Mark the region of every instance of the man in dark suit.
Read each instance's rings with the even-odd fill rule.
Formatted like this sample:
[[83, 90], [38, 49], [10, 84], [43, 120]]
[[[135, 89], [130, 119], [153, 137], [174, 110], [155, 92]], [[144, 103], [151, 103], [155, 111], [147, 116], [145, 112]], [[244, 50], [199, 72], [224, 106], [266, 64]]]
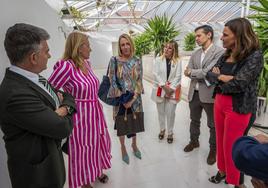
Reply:
[[185, 76], [189, 77], [191, 79], [188, 96], [190, 111], [190, 116], [191, 120], [190, 127], [190, 142], [185, 146], [184, 151], [187, 152], [191, 152], [195, 148], [199, 148], [200, 125], [200, 121], [203, 109], [206, 113], [207, 117], [207, 125], [210, 131], [210, 139], [209, 137], [210, 150], [207, 159], [207, 163], [212, 166], [216, 161], [216, 139], [214, 121], [213, 110], [213, 106], [214, 100], [212, 99], [214, 87], [209, 84], [205, 77], [207, 73], [216, 63], [219, 58], [223, 53], [223, 49], [213, 44], [213, 37], [214, 33], [212, 27], [208, 25], [203, 25], [195, 29], [196, 41], [201, 48], [196, 50], [191, 56], [189, 63], [184, 72]]
[[55, 90], [38, 74], [47, 68], [47, 62], [50, 57], [47, 41], [49, 39], [49, 35], [44, 29], [27, 24], [16, 24], [7, 30], [4, 42], [5, 49], [11, 63], [11, 67], [7, 68], [5, 75], [0, 87], [0, 125], [4, 134], [4, 138], [8, 159], [8, 168], [13, 188], [62, 188], [65, 181], [65, 170], [61, 146], [61, 140], [69, 136], [72, 130], [72, 114], [75, 110], [75, 105], [73, 97], [67, 94]]
[[255, 188], [268, 188], [268, 137], [264, 135], [260, 134], [254, 137], [246, 136], [245, 136], [238, 139], [233, 146], [232, 155], [235, 166], [242, 172], [248, 175], [252, 176], [252, 180], [251, 180], [254, 187]]

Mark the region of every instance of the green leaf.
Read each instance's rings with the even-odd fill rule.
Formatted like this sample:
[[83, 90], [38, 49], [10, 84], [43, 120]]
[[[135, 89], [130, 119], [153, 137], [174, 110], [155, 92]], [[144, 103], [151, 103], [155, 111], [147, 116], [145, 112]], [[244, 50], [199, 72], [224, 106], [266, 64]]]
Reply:
[[268, 10], [264, 8], [253, 5], [250, 5], [250, 8], [257, 11], [264, 12], [268, 12]]
[[249, 19], [254, 20], [256, 24], [255, 24], [254, 28], [257, 33], [261, 46], [264, 58], [264, 67], [260, 75], [258, 85], [258, 95], [261, 96], [266, 97], [268, 100], [268, 0], [259, 0], [260, 4], [261, 5], [255, 6], [254, 5], [250, 6], [253, 10], [257, 11], [257, 13], [248, 17]]
[[193, 33], [188, 33], [184, 38], [184, 48], [182, 48], [186, 51], [191, 51], [195, 49], [196, 45], [195, 38], [195, 34]]
[[259, 0], [259, 1], [263, 7], [267, 10], [268, 10], [268, 1], [266, 0]]
[[164, 44], [165, 43], [169, 41], [174, 39], [175, 37], [179, 35], [179, 29], [177, 29], [175, 24], [172, 19], [173, 18], [168, 18], [165, 14], [162, 16], [156, 16], [148, 21], [146, 26], [145, 27], [146, 33], [150, 34], [149, 35], [153, 36], [152, 39], [153, 48], [155, 51], [155, 55], [159, 54], [161, 51]]

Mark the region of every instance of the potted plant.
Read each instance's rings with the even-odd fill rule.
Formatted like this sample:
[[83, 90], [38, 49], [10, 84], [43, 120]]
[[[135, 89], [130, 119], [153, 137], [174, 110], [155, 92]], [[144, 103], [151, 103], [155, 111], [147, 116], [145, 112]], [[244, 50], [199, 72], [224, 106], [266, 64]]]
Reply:
[[263, 54], [264, 56], [264, 67], [261, 73], [258, 84], [258, 92], [259, 97], [258, 102], [258, 108], [257, 113], [260, 117], [261, 114], [266, 112], [267, 103], [268, 95], [268, 0], [257, 0], [260, 2], [260, 6], [250, 5], [251, 9], [257, 12], [256, 14], [248, 16], [250, 17], [248, 18], [252, 20], [256, 23], [254, 23], [254, 28], [258, 36]]
[[141, 59], [142, 56], [146, 54], [148, 54], [153, 50], [152, 45], [150, 37], [148, 33], [144, 32], [144, 33], [138, 35], [134, 37], [135, 50], [135, 54]]
[[184, 46], [183, 50], [188, 51], [193, 51], [195, 49], [196, 45], [195, 38], [195, 34], [193, 33], [188, 33], [184, 38]]
[[162, 45], [167, 42], [174, 39], [175, 37], [179, 35], [180, 32], [179, 31], [176, 27], [175, 23], [174, 23], [172, 18], [173, 17], [169, 18], [165, 15], [161, 16], [156, 16], [148, 21], [147, 24], [147, 26], [145, 28], [146, 32], [150, 37], [151, 43], [152, 41], [153, 48], [155, 51], [155, 56], [159, 55], [161, 51], [163, 46]]

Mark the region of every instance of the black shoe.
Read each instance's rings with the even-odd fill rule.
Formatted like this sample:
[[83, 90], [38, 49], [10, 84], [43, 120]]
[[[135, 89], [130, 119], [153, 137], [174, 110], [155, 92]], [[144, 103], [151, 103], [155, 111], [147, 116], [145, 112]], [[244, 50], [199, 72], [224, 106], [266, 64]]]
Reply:
[[199, 142], [198, 141], [194, 142], [195, 141], [190, 141], [188, 145], [185, 146], [184, 151], [185, 152], [189, 152], [193, 150], [194, 148], [198, 148], [199, 146]]
[[159, 140], [163, 140], [165, 135], [165, 130], [161, 130], [158, 136]]
[[213, 183], [216, 184], [220, 183], [220, 182], [226, 178], [226, 175], [221, 175], [219, 171], [218, 171], [216, 175], [209, 178], [208, 180]]
[[173, 143], [173, 134], [170, 134], [169, 136], [168, 134], [167, 141], [169, 144]]
[[207, 164], [209, 165], [213, 165], [216, 161], [216, 150], [212, 149], [210, 149], [207, 159]]

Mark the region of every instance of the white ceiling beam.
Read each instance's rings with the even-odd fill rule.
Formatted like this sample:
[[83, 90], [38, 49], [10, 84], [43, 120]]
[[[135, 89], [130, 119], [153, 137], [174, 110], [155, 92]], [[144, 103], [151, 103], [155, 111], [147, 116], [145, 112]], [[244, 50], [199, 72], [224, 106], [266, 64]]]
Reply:
[[[101, 17], [95, 16], [89, 16], [91, 17], [87, 17], [83, 18], [86, 20], [90, 20], [95, 19], [93, 20], [98, 19], [107, 19], [105, 20], [112, 19], [142, 19], [146, 20], [146, 18], [141, 17], [137, 16], [139, 17], [127, 16], [112, 17], [102, 16]], [[73, 17], [71, 16], [65, 15], [61, 17], [64, 19], [73, 19]]]
[[[212, 12], [208, 11], [198, 20], [197, 21], [197, 22], [201, 22], [207, 15], [211, 13]], [[209, 9], [212, 10], [221, 2], [215, 2], [211, 8]]]
[[88, 29], [92, 29], [90, 28], [95, 27], [98, 23], [103, 21], [107, 18], [108, 18], [114, 14], [128, 5], [128, 3], [126, 3], [122, 5], [116, 9], [112, 11], [111, 12], [109, 15], [105, 16], [105, 18], [101, 19], [98, 21], [97, 21], [88, 27]]
[[176, 11], [172, 16], [174, 19], [176, 17], [179, 12], [186, 3], [186, 1], [183, 1]]
[[188, 13], [192, 11], [198, 3], [197, 2], [193, 2], [195, 3], [187, 10], [187, 12], [183, 15], [182, 20], [186, 17]]
[[249, 14], [250, 4], [250, 0], [247, 0], [246, 7], [245, 17], [246, 16], [250, 15]]
[[242, 0], [241, 4], [242, 2], [241, 11], [241, 17], [244, 17], [245, 15], [245, 2], [247, 1], [243, 0]]
[[206, 2], [202, 5], [204, 6], [201, 6], [197, 12], [187, 21], [190, 22], [203, 10], [203, 9], [207, 4], [209, 2]]
[[207, 18], [206, 22], [209, 22], [220, 12], [230, 3], [228, 2], [227, 2], [220, 8], [218, 8], [220, 9], [213, 14], [215, 15], [212, 15], [208, 20]]
[[168, 0], [165, 0], [161, 2], [152, 8], [141, 15], [142, 18], [144, 16], [153, 10], [160, 6]]
[[[227, 11], [222, 15], [220, 16], [223, 18], [229, 13], [231, 13], [229, 11], [234, 7], [238, 4], [237, 3], [235, 4]], [[236, 11], [238, 10], [234, 11], [234, 12], [238, 12]], [[226, 19], [225, 18], [225, 20], [226, 20]]]

